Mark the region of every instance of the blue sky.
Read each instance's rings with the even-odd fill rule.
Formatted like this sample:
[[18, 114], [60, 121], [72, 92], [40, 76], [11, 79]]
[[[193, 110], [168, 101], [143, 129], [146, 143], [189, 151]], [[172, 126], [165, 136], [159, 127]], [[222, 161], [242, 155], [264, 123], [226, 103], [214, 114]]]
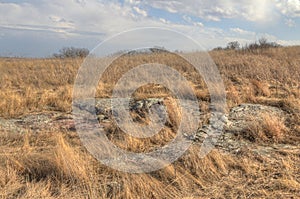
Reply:
[[61, 48], [67, 46], [83, 47], [92, 49], [102, 41], [120, 32], [135, 28], [146, 27], [158, 27], [167, 28], [181, 32], [200, 42], [206, 50], [218, 46], [224, 46], [230, 41], [236, 40], [243, 44], [251, 42], [263, 36], [270, 41], [274, 41], [284, 45], [300, 45], [300, 0], [184, 0], [78, 0], [0, 0], [0, 56], [46, 57], [56, 52]]

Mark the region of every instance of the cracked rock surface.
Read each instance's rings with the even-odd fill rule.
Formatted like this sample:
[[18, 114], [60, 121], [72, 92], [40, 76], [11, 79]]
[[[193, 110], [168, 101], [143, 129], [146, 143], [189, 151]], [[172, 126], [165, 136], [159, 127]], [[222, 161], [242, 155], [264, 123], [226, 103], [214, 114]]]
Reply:
[[[209, 140], [216, 148], [233, 153], [237, 153], [244, 147], [250, 148], [255, 152], [265, 154], [273, 152], [280, 148], [287, 150], [299, 151], [300, 146], [294, 146], [282, 144], [274, 144], [271, 146], [259, 146], [241, 139], [237, 139], [237, 135], [243, 133], [248, 128], [250, 119], [260, 121], [260, 113], [267, 113], [275, 117], [286, 118], [287, 114], [279, 108], [257, 104], [242, 104], [232, 108], [228, 114], [216, 113], [200, 113], [200, 119], [211, 118], [215, 118], [210, 120], [208, 124], [204, 125], [195, 133], [191, 135], [186, 135], [186, 139], [191, 140], [196, 144], [200, 144], [204, 142], [204, 140]], [[11, 119], [6, 119], [0, 118], [0, 132], [17, 133], [23, 133], [29, 131], [36, 133], [48, 131], [76, 131], [72, 115], [71, 113], [53, 112], [43, 112], [26, 115], [19, 118]], [[95, 112], [100, 123], [104, 123], [111, 124], [112, 114], [112, 110], [110, 107], [110, 100], [102, 99], [95, 102], [96, 106], [92, 106], [89, 104], [80, 104], [79, 108], [88, 111]], [[157, 98], [150, 98], [144, 100], [134, 101], [130, 101], [129, 105], [129, 109], [138, 112], [147, 112], [153, 105], [163, 105], [165, 99]]]

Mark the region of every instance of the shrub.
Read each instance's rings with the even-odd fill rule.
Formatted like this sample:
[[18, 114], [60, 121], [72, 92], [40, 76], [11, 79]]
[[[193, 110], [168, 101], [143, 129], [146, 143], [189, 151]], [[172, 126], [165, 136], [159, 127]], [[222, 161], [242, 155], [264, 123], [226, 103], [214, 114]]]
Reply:
[[61, 49], [57, 55], [57, 53], [53, 54], [53, 57], [58, 58], [83, 58], [87, 56], [88, 56], [89, 52], [89, 50], [85, 48], [66, 47], [65, 47]]
[[234, 42], [229, 42], [227, 45], [226, 49], [235, 50], [241, 49], [240, 48], [240, 43], [237, 41], [232, 41]]
[[250, 43], [251, 44], [247, 44], [241, 49], [252, 52], [256, 50], [263, 49], [272, 48], [276, 48], [281, 47], [281, 45], [275, 42], [267, 42], [269, 41], [265, 38], [263, 37], [259, 39], [258, 42]]

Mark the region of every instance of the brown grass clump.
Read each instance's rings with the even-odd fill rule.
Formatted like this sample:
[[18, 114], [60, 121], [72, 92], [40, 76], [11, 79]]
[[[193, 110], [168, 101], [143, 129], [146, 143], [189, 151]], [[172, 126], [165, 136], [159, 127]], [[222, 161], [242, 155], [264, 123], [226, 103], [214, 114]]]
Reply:
[[267, 113], [263, 113], [260, 115], [256, 116], [256, 118], [249, 118], [249, 125], [247, 129], [247, 131], [244, 135], [244, 136], [253, 141], [262, 142], [281, 142], [286, 135], [287, 129], [284, 122], [284, 119], [279, 117], [280, 116], [271, 115]]
[[287, 129], [284, 123], [284, 119], [277, 117], [271, 117], [270, 115], [266, 114], [262, 116], [263, 122], [262, 121], [262, 126], [264, 130], [266, 137], [277, 142], [283, 139], [284, 136], [287, 130]]
[[255, 95], [259, 96], [263, 96], [268, 97], [271, 95], [269, 88], [269, 85], [263, 82], [256, 80], [252, 80], [251, 82], [253, 85], [255, 93]]

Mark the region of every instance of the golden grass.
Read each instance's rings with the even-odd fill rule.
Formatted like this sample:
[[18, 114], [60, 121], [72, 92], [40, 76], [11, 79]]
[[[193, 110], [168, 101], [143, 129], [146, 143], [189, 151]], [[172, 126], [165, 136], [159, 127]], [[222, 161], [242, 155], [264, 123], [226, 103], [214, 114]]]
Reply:
[[12, 59], [2, 58], [0, 61], [0, 83], [1, 81], [0, 90], [1, 88], [0, 97], [1, 98], [0, 105], [0, 115], [4, 117], [13, 117], [36, 111], [52, 110], [65, 111], [71, 111], [72, 93], [72, 87], [77, 70], [81, 64], [80, 60], [57, 60], [53, 59], [45, 60], [21, 59]]
[[42, 150], [36, 146], [40, 140], [33, 135], [29, 135], [29, 139], [34, 140], [28, 145], [24, 139], [25, 135], [18, 135], [19, 139], [26, 143], [26, 150], [21, 146], [15, 147], [13, 151], [5, 153], [5, 157], [1, 155], [1, 165], [0, 169], [1, 179], [0, 184], [1, 188], [0, 195], [3, 198], [126, 198], [181, 198], [185, 197], [198, 198], [234, 198], [238, 196], [244, 198], [251, 197], [258, 198], [267, 197], [271, 198], [289, 196], [297, 196], [300, 184], [298, 180], [299, 172], [297, 165], [300, 157], [295, 154], [275, 154], [271, 159], [266, 156], [257, 155], [247, 150], [243, 151], [239, 156], [222, 153], [214, 149], [209, 155], [202, 159], [198, 157], [198, 149], [195, 145], [186, 154], [173, 164], [164, 169], [146, 174], [127, 174], [109, 169], [95, 160], [79, 145], [71, 145], [72, 140], [57, 131], [56, 134], [46, 134], [53, 143], [49, 142], [47, 148]]
[[284, 119], [279, 117], [280, 116], [271, 115], [268, 113], [261, 113], [261, 114], [251, 118], [249, 118], [249, 125], [247, 130], [248, 131], [244, 133], [244, 136], [248, 138], [249, 140], [259, 142], [270, 142], [272, 143], [282, 141], [283, 139], [286, 135], [287, 131], [287, 127], [285, 126]]
[[[299, 151], [276, 151], [270, 152], [270, 156], [257, 153], [246, 148], [242, 148], [237, 154], [226, 153], [214, 149], [209, 155], [202, 159], [198, 157], [199, 147], [195, 144], [176, 162], [164, 169], [146, 174], [127, 174], [110, 169], [97, 161], [87, 152], [74, 132], [56, 132], [30, 133], [24, 134], [0, 132], [0, 198], [283, 198], [300, 197], [299, 193], [300, 187]], [[229, 108], [242, 103], [259, 103], [278, 107], [290, 114], [286, 121], [263, 114], [261, 123], [254, 123], [249, 132], [258, 140], [262, 140], [264, 144], [289, 143], [295, 145], [300, 142], [300, 120], [299, 116], [300, 98], [299, 84], [300, 80], [300, 47], [289, 47], [287, 48], [267, 49], [259, 53], [252, 53], [229, 51], [215, 51], [210, 53], [219, 68], [226, 87], [227, 101]], [[83, 60], [79, 59], [66, 60], [54, 59], [18, 59], [0, 58], [0, 116], [8, 119], [25, 115], [31, 112], [54, 111], [70, 112], [71, 108], [73, 83], [78, 69]], [[191, 83], [200, 102], [200, 109], [205, 112], [209, 110], [208, 106], [209, 94], [202, 78], [183, 60], [170, 54], [125, 56], [115, 61], [100, 81], [96, 97], [107, 97], [111, 95], [114, 84], [123, 73], [138, 65], [151, 61], [166, 64], [173, 67], [184, 74]], [[110, 139], [120, 147], [130, 151], [143, 152], [151, 150], [155, 147], [163, 145], [173, 138], [180, 114], [170, 97], [167, 106], [175, 107], [169, 110], [170, 117], [168, 127], [151, 139], [142, 140], [121, 134], [118, 128], [114, 126], [108, 128]], [[169, 91], [165, 88], [149, 85], [135, 92], [134, 97], [138, 98], [171, 96]], [[259, 146], [260, 141], [252, 143]]]

